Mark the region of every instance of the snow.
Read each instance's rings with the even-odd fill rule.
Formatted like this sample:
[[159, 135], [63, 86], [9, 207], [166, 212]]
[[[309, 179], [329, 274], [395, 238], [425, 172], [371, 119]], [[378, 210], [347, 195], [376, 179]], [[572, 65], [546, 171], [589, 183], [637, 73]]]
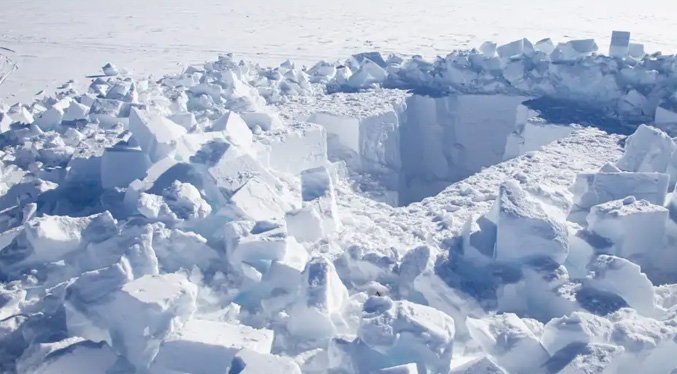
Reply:
[[[674, 186], [677, 173], [674, 119], [674, 56], [644, 53], [642, 43], [651, 44], [639, 29], [616, 23], [612, 27], [631, 30], [633, 34], [603, 32], [582, 32], [538, 40], [506, 32], [474, 49], [447, 51], [433, 60], [407, 53], [431, 51], [427, 46], [392, 54], [375, 45], [356, 51], [340, 51], [341, 61], [309, 55], [269, 66], [239, 60], [240, 54], [224, 54], [205, 64], [191, 60], [205, 51], [190, 48], [215, 42], [209, 32], [181, 47], [184, 68], [164, 76], [167, 53], [158, 52], [136, 65], [120, 57], [98, 62], [90, 72], [103, 72], [84, 82], [68, 81], [51, 93], [10, 106], [0, 103], [2, 134], [0, 156], [0, 367], [2, 372], [211, 373], [533, 373], [670, 373], [675, 370], [677, 265]], [[145, 22], [164, 25], [179, 13], [172, 0]], [[512, 12], [496, 24], [528, 23], [539, 6], [528, 12]], [[326, 10], [289, 3], [279, 14], [323, 14]], [[367, 27], [358, 20], [373, 20], [370, 4], [362, 4], [363, 16], [350, 18], [355, 31]], [[154, 6], [141, 3], [123, 24], [133, 25]], [[100, 31], [93, 30], [74, 39], [92, 50]], [[17, 57], [19, 67], [5, 83], [21, 72], [30, 43], [23, 43]], [[193, 16], [183, 15], [179, 40], [195, 33], [188, 29]], [[152, 77], [133, 69], [153, 60]], [[259, 43], [260, 59], [270, 58], [268, 40]], [[345, 17], [344, 4], [330, 4], [334, 17]], [[138, 32], [127, 28], [121, 35], [109, 35], [106, 44]], [[222, 51], [241, 30], [234, 29], [218, 48]], [[334, 23], [322, 23], [307, 47]], [[143, 43], [156, 43], [158, 35], [146, 32]], [[0, 41], [29, 37], [12, 31]], [[275, 22], [276, 39], [288, 22]], [[234, 5], [233, 10], [258, 9], [256, 5]], [[227, 22], [242, 16], [235, 12], [220, 17]], [[319, 24], [315, 17], [308, 18], [301, 28]], [[208, 17], [203, 17], [203, 31], [213, 27]], [[209, 8], [212, 15], [226, 8], [221, 4]], [[378, 33], [401, 33], [399, 25]], [[58, 63], [45, 70], [58, 77]], [[588, 17], [599, 5], [585, 4]], [[65, 26], [48, 36], [58, 40]], [[493, 8], [476, 16], [490, 19]], [[256, 33], [259, 40], [268, 31], [262, 26]], [[336, 43], [312, 51], [323, 54]], [[106, 17], [121, 14], [114, 6]], [[622, 3], [604, 14], [623, 10]], [[374, 12], [385, 18], [391, 10]]]

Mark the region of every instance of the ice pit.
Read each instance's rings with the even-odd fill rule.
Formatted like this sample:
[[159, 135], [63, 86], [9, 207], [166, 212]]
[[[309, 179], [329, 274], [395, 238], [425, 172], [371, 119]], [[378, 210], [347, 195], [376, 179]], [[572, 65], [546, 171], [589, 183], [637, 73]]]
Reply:
[[404, 206], [437, 194], [453, 183], [464, 179], [488, 167], [537, 149], [546, 144], [565, 137], [582, 126], [596, 126], [613, 133], [627, 133], [620, 123], [575, 103], [513, 95], [454, 94], [436, 97], [410, 93], [398, 89], [379, 89], [356, 93], [339, 93], [303, 98], [280, 107], [282, 116], [288, 119], [319, 124], [327, 130], [328, 154], [331, 161], [345, 161], [357, 190], [376, 200], [395, 206]]

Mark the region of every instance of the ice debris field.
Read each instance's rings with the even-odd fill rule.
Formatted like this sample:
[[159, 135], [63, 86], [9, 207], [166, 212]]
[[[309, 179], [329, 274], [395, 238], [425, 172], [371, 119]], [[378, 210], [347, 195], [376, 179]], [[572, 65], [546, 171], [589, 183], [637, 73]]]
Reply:
[[[306, 68], [287, 61], [271, 69], [227, 56], [157, 79], [138, 78], [108, 63], [83, 94], [67, 82], [53, 95], [32, 102], [0, 107], [0, 192], [0, 371], [4, 373], [130, 374], [413, 373], [474, 374], [677, 374], [677, 143], [677, 56], [647, 53], [624, 32], [614, 32], [607, 58], [594, 40], [489, 43], [435, 59], [363, 53], [337, 63], [323, 61]], [[0, 78], [13, 73], [14, 64], [0, 59]]]

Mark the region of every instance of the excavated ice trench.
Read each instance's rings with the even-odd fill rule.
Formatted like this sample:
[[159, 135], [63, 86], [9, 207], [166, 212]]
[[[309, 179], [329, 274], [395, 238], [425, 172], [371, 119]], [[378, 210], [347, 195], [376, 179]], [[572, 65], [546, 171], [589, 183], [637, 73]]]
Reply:
[[[475, 95], [461, 94], [439, 97], [417, 95], [395, 90], [378, 90], [360, 93], [330, 95], [312, 104], [303, 115], [295, 115], [296, 119], [320, 124], [327, 130], [329, 158], [333, 161], [344, 160], [356, 181], [356, 188], [370, 197], [393, 206], [404, 206], [437, 194], [451, 184], [466, 178], [485, 168], [533, 150], [568, 135], [577, 129], [565, 116], [553, 122], [542, 118], [528, 97], [501, 95]], [[575, 113], [566, 109], [565, 113]]]

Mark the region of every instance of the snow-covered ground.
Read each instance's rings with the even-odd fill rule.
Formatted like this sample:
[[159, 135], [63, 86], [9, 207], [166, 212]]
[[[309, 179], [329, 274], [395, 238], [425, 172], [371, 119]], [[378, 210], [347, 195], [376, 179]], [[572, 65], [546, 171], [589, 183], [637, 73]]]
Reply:
[[343, 0], [319, 3], [313, 0], [275, 1], [259, 0], [196, 0], [188, 2], [181, 0], [150, 1], [120, 0], [112, 4], [83, 0], [38, 1], [0, 0], [0, 47], [9, 48], [16, 52], [0, 51], [17, 62], [19, 69], [0, 89], [0, 98], [8, 102], [29, 100], [40, 90], [53, 88], [70, 79], [86, 81], [85, 75], [96, 73], [101, 65], [110, 62], [138, 73], [158, 75], [173, 72], [186, 65], [215, 58], [218, 54], [232, 52], [238, 58], [271, 64], [291, 59], [299, 63], [313, 63], [320, 59], [333, 60], [367, 50], [423, 55], [430, 58], [447, 53], [456, 48], [472, 48], [487, 40], [505, 43], [527, 35], [534, 41], [548, 36], [559, 42], [571, 39], [595, 38], [606, 47], [612, 30], [632, 30], [634, 41], [645, 44], [648, 51], [673, 51], [677, 49], [677, 40], [672, 31], [675, 27], [675, 3], [670, 0], [647, 0], [640, 4], [632, 0], [567, 1], [555, 3], [535, 0], [504, 1], [500, 0], [393, 0], [386, 3], [377, 1]]
[[[645, 53], [643, 48], [673, 50], [670, 33], [672, 4], [655, 2], [653, 8], [623, 1], [563, 4], [394, 0], [386, 5], [354, 2], [269, 4], [230, 2], [116, 2], [114, 7], [68, 0], [58, 3], [25, 2], [0, 5], [0, 89], [7, 101], [0, 104], [0, 373], [15, 374], [676, 374], [677, 370], [677, 56]], [[631, 29], [630, 40], [618, 33], [612, 58], [607, 56], [610, 29]]]

